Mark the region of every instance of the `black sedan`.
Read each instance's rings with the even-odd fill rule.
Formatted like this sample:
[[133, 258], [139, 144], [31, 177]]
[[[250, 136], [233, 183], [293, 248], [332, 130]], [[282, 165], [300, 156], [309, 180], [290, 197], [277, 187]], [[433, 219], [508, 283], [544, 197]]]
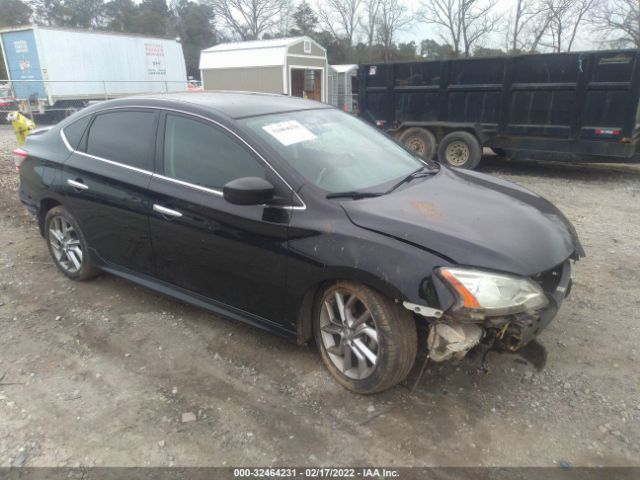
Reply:
[[415, 363], [419, 332], [425, 332], [430, 361], [459, 359], [482, 342], [515, 352], [530, 342], [554, 318], [571, 285], [570, 260], [584, 255], [574, 228], [555, 206], [525, 188], [475, 172], [450, 168], [422, 160], [364, 122], [320, 103], [274, 95], [231, 93], [192, 93], [113, 100], [87, 108], [48, 130], [34, 133], [13, 155], [20, 172], [20, 199], [36, 217], [56, 266], [71, 280], [85, 280], [105, 271], [227, 317], [306, 342], [315, 339], [325, 365], [338, 382], [357, 393], [376, 393], [402, 381]]

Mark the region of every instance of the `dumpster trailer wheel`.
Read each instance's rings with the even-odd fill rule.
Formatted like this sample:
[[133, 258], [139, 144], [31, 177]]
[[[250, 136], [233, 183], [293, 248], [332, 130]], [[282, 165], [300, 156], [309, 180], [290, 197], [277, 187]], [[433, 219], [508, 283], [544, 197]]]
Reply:
[[479, 164], [482, 154], [482, 149], [477, 139], [473, 134], [463, 131], [456, 131], [445, 136], [438, 146], [438, 157], [440, 162], [450, 166], [468, 169], [473, 169]]
[[423, 158], [427, 160], [432, 159], [436, 152], [436, 140], [434, 135], [430, 131], [423, 128], [414, 127], [406, 130], [400, 135], [399, 140], [405, 147], [421, 156]]

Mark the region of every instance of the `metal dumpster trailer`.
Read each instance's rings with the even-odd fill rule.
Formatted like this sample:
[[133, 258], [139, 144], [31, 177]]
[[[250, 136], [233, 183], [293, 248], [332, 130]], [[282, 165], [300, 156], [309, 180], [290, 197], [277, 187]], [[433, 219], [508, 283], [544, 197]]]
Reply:
[[474, 168], [480, 160], [483, 146], [515, 158], [584, 161], [627, 161], [636, 159], [640, 118], [638, 107], [640, 92], [639, 50], [613, 50], [607, 51], [525, 55], [520, 56], [362, 65], [359, 70], [360, 110], [363, 117], [379, 125], [406, 145], [426, 157], [438, 156], [441, 160], [460, 167]]

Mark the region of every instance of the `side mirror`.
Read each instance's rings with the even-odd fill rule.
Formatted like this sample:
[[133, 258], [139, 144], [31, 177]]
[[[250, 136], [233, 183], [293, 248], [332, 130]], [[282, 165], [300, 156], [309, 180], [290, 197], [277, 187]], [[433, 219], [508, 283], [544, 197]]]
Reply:
[[223, 186], [223, 198], [230, 203], [238, 205], [259, 205], [267, 202], [273, 199], [275, 191], [273, 185], [263, 178], [255, 177], [243, 177], [231, 181]]

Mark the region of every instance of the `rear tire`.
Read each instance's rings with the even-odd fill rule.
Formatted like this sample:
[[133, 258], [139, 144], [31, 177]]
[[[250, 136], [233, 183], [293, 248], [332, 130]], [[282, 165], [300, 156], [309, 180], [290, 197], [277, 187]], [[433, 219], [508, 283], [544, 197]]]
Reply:
[[324, 291], [319, 297], [314, 308], [314, 336], [324, 364], [335, 379], [342, 385], [353, 392], [361, 394], [373, 394], [390, 388], [404, 380], [414, 365], [417, 351], [417, 337], [415, 321], [408, 311], [379, 293], [363, 285], [350, 282], [338, 282]]
[[437, 146], [435, 136], [430, 131], [423, 128], [415, 127], [406, 130], [400, 135], [399, 140], [406, 148], [416, 153], [426, 160], [431, 160], [435, 154]]
[[78, 223], [67, 209], [61, 206], [57, 206], [50, 209], [46, 214], [44, 226], [45, 237], [52, 258], [56, 266], [64, 275], [73, 280], [83, 281], [97, 276], [100, 272], [93, 262], [89, 253], [88, 245]]
[[480, 162], [482, 155], [482, 148], [478, 140], [473, 134], [463, 131], [455, 131], [445, 136], [440, 143], [438, 147], [438, 157], [440, 162], [449, 166], [468, 169], [474, 169]]

